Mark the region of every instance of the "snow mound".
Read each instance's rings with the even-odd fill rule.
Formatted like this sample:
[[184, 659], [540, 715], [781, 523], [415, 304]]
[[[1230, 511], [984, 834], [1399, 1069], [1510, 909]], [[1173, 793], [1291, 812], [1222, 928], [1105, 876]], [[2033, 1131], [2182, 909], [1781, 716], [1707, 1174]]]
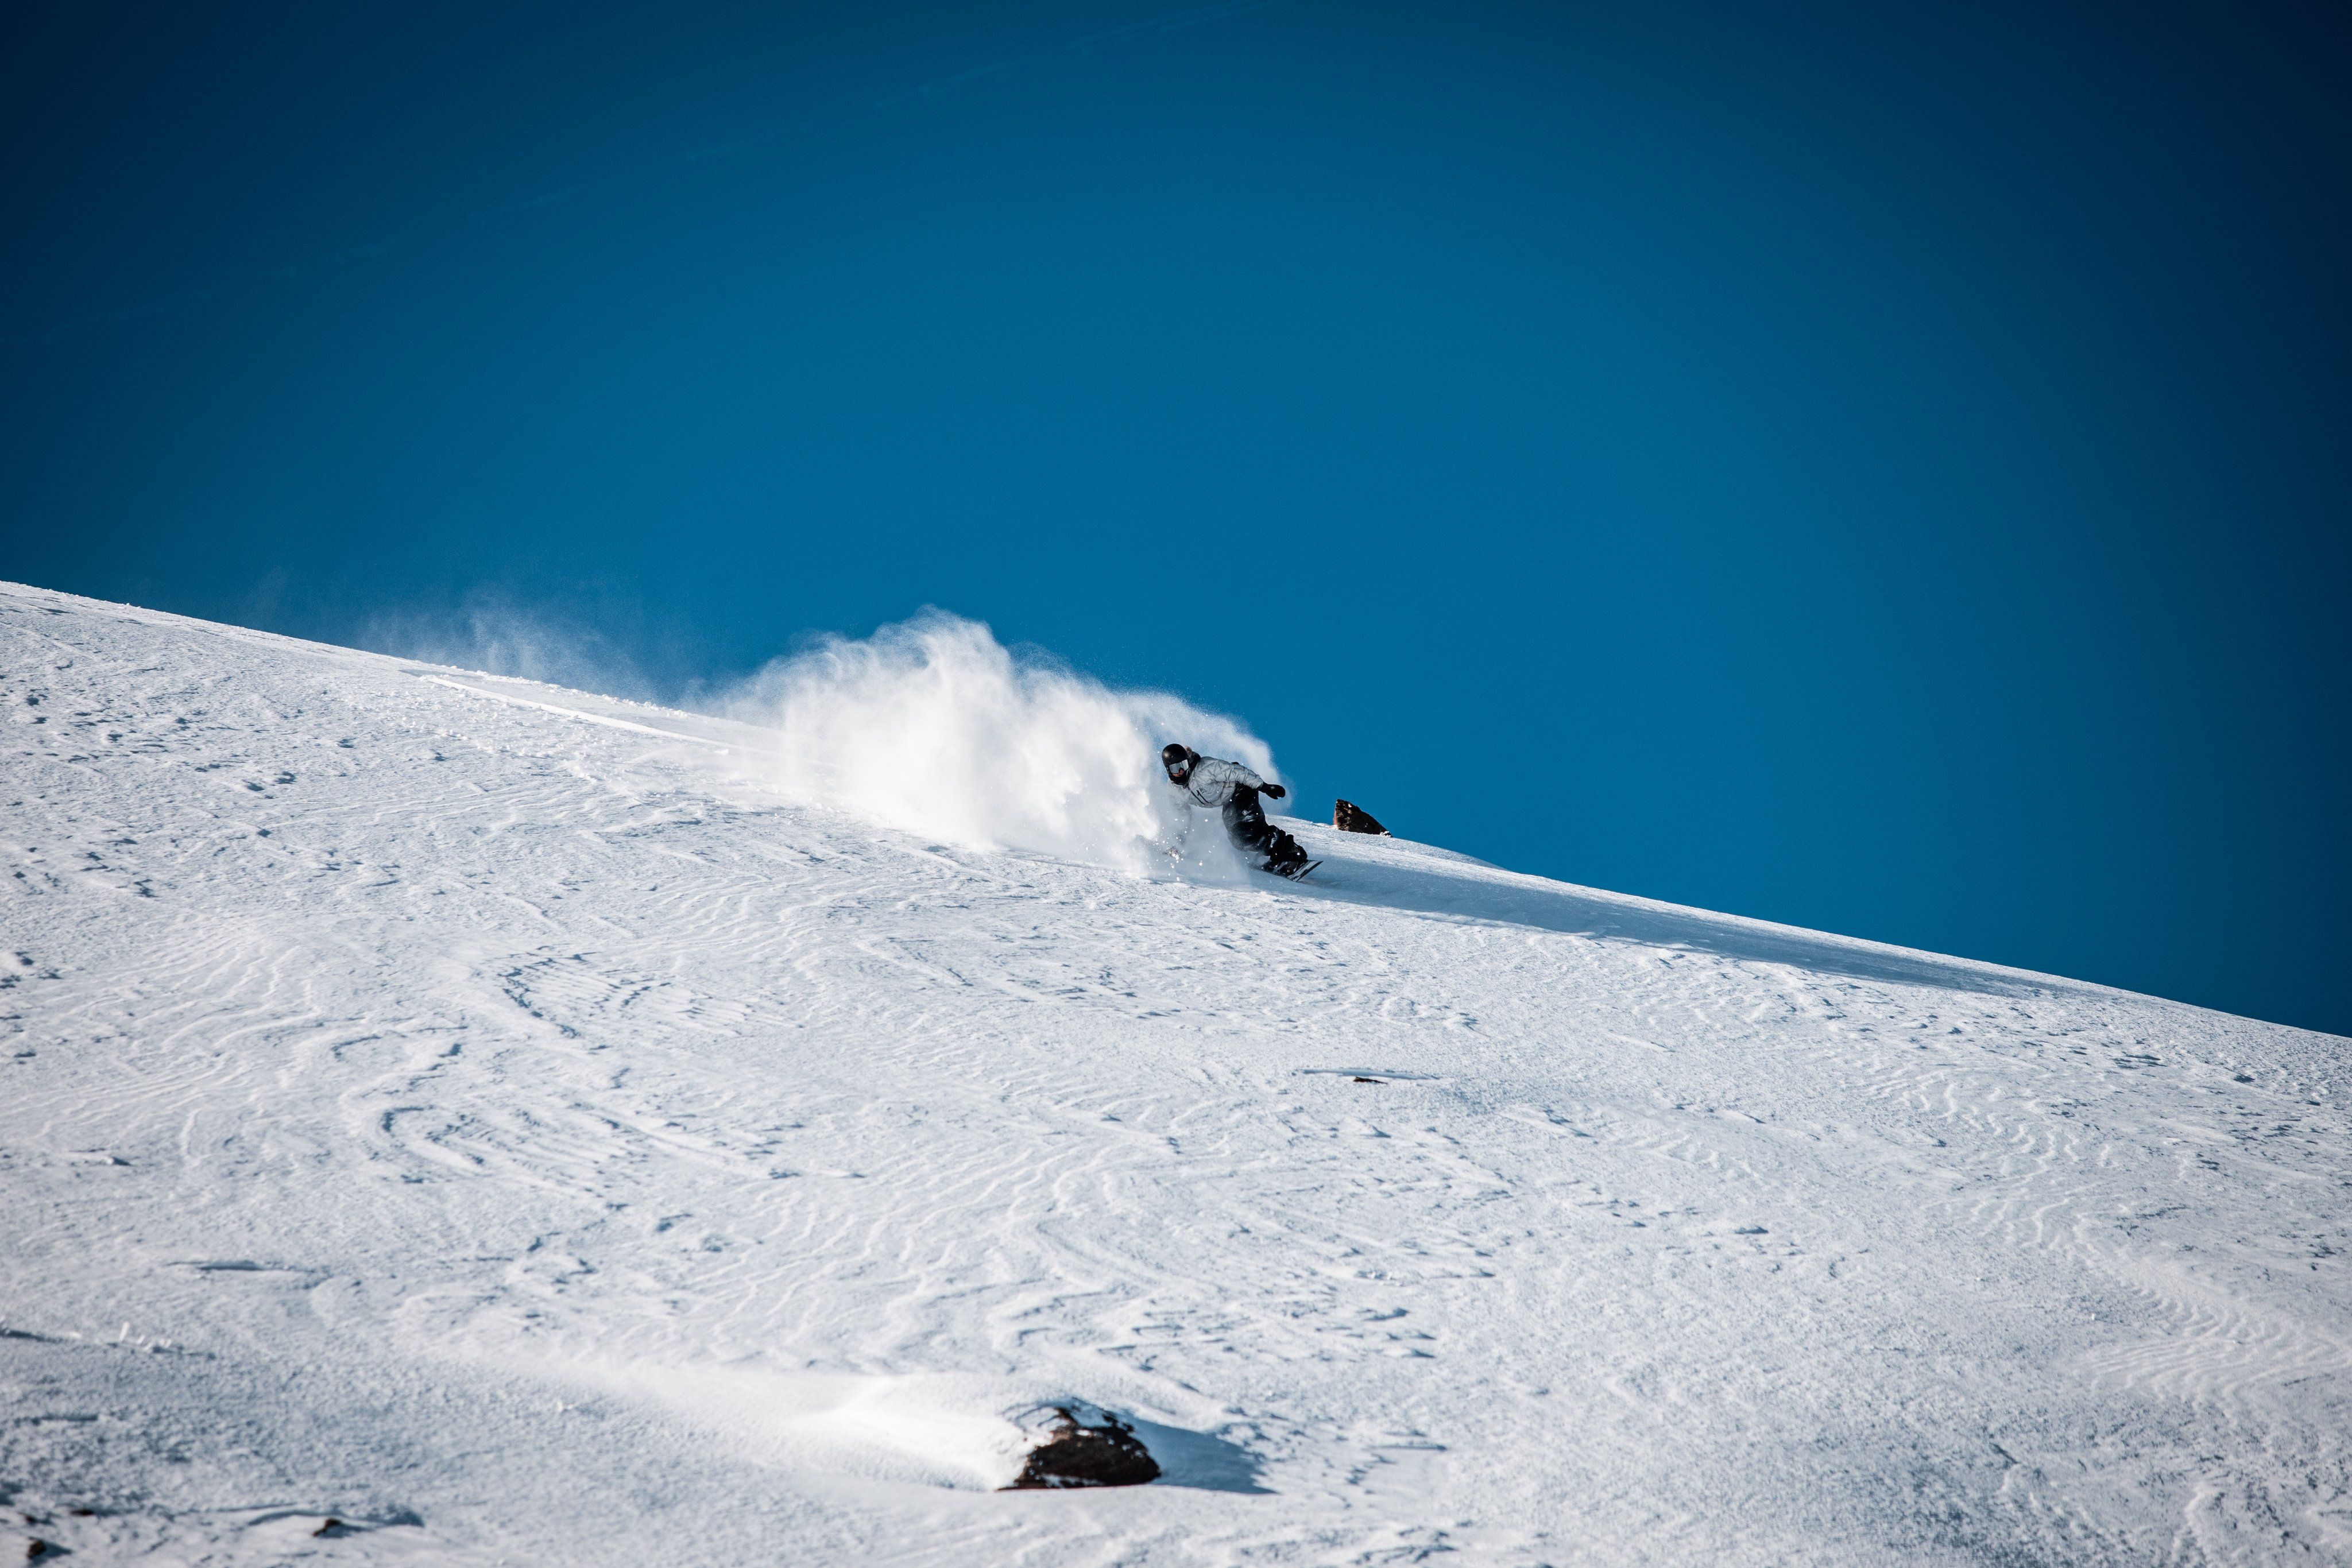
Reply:
[[[1167, 733], [1265, 763], [1239, 727], [1007, 654], [980, 628], [941, 617], [812, 653], [726, 715], [687, 714], [14, 588], [0, 597], [0, 1553], [38, 1538], [91, 1562], [742, 1563], [2337, 1563], [2352, 1560], [2352, 1139], [2342, 1041], [2070, 981], [1569, 886], [1406, 841], [1298, 828], [1325, 866], [1308, 884], [1134, 874], [1151, 748]], [[1162, 1475], [1119, 1490], [1013, 1490], [1040, 1411], [1065, 1407], [1130, 1425]]]

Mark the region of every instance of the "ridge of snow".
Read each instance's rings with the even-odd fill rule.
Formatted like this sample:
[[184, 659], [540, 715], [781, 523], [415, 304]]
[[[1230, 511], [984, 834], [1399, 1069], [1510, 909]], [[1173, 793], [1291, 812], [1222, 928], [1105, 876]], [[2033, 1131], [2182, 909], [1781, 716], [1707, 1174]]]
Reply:
[[[1426, 846], [1291, 824], [1328, 864], [1307, 885], [1139, 875], [883, 829], [783, 787], [761, 727], [11, 586], [0, 586], [0, 1526], [108, 1562], [1363, 1563], [2352, 1562], [2352, 1158], [2339, 1040], [2074, 981], [1548, 882]], [[1058, 1400], [1129, 1417], [1167, 1473], [1129, 1491], [997, 1493], [1019, 1466], [1024, 1417]]]

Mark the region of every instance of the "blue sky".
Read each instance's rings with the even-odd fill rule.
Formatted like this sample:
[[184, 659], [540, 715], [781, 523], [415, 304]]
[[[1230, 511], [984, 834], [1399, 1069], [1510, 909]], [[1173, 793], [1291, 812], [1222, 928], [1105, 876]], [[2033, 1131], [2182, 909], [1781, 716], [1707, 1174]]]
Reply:
[[2347, 33], [2319, 9], [1981, 6], [1942, 18], [1855, 6], [1268, 4], [1179, 9], [1125, 4], [750, 6], [14, 6], [0, 16], [10, 245], [0, 252], [0, 574], [347, 643], [464, 620], [470, 605], [578, 634], [621, 680], [674, 694], [752, 668], [816, 630], [860, 633], [936, 603], [1117, 683], [1165, 686], [1242, 716], [1272, 742], [1309, 811], [1346, 794], [1408, 834], [1573, 881], [2080, 976], [2272, 1019], [2352, 1033], [2346, 887], [2352, 225]]

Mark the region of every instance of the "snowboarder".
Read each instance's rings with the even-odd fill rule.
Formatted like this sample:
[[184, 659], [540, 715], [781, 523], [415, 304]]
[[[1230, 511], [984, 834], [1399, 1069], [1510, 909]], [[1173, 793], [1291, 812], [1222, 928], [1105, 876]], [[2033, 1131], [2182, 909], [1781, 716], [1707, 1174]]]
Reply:
[[1295, 879], [1311, 868], [1306, 852], [1292, 836], [1268, 822], [1258, 801], [1261, 795], [1281, 800], [1287, 792], [1283, 786], [1267, 782], [1246, 766], [1230, 760], [1208, 758], [1178, 742], [1163, 747], [1162, 758], [1167, 776], [1187, 805], [1220, 810], [1231, 842], [1245, 853], [1259, 856], [1263, 869]]

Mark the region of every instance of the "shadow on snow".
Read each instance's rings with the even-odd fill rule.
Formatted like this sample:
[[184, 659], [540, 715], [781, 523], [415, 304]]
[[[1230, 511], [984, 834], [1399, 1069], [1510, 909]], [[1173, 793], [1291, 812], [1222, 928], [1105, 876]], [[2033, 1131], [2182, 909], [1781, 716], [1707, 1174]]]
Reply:
[[1297, 889], [1307, 897], [1406, 910], [1451, 919], [1517, 925], [1745, 961], [1780, 965], [1863, 980], [2009, 996], [2089, 989], [2075, 983], [2001, 967], [1581, 888], [1496, 868], [1467, 857], [1394, 841], [1367, 841], [1307, 824], [1314, 852], [1329, 858], [1329, 866]]

